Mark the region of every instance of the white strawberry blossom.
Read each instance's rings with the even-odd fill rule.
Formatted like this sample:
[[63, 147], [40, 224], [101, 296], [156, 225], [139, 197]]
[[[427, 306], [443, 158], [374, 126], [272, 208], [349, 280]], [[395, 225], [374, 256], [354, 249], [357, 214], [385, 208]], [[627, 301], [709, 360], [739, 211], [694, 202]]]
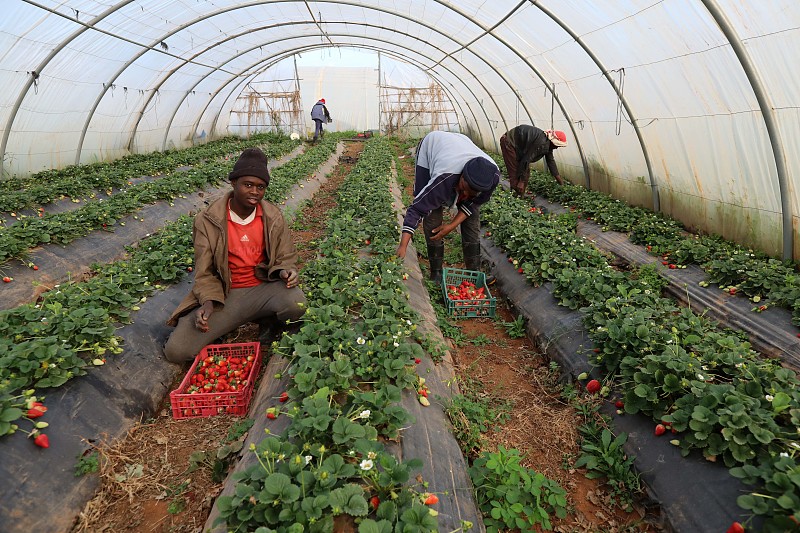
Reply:
[[768, 394], [765, 397], [767, 401], [772, 402], [774, 398], [772, 395]]
[[362, 337], [358, 337], [356, 342], [360, 345], [364, 345], [366, 341]]
[[310, 463], [312, 459], [312, 456], [310, 455], [306, 455], [305, 457], [304, 455], [305, 463], [306, 465]]
[[366, 419], [367, 419], [370, 417], [371, 413], [372, 412], [368, 409], [364, 409], [359, 415], [359, 418]]
[[371, 470], [372, 469], [374, 465], [373, 461], [366, 459], [360, 463], [360, 468], [365, 471]]

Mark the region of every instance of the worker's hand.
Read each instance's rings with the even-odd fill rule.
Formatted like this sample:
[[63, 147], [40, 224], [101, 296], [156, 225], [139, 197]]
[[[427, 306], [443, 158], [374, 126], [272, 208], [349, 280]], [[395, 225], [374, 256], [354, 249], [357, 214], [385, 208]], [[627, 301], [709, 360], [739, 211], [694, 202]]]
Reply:
[[404, 259], [406, 254], [407, 246], [408, 245], [403, 245], [402, 243], [397, 247], [396, 254], [398, 258]]
[[201, 306], [195, 313], [195, 327], [200, 331], [205, 333], [209, 330], [208, 321], [210, 317], [214, 312], [213, 301], [210, 300], [205, 302]]
[[564, 185], [563, 179], [559, 176], [561, 175], [557, 175], [555, 176], [554, 176], [559, 185]]
[[286, 281], [286, 288], [293, 288], [299, 284], [299, 275], [296, 269], [285, 269], [280, 272], [280, 278]]
[[448, 234], [454, 230], [457, 225], [449, 224], [443, 224], [438, 227], [433, 229], [431, 232], [432, 234], [430, 240], [435, 241], [441, 240]]

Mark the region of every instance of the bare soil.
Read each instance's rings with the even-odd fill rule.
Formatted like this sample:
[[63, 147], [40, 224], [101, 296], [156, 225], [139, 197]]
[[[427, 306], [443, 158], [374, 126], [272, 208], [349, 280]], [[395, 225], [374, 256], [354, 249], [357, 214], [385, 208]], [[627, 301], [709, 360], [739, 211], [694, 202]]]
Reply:
[[[582, 421], [574, 409], [559, 398], [558, 385], [545, 357], [538, 353], [527, 339], [512, 339], [501, 325], [489, 319], [470, 319], [457, 322], [467, 339], [490, 338], [489, 344], [465, 342], [463, 346], [451, 346], [457, 374], [463, 378], [481, 381], [488, 395], [498, 395], [514, 402], [510, 421], [493, 429], [487, 436], [487, 449], [496, 450], [498, 446], [521, 450], [525, 465], [560, 483], [568, 492], [571, 509], [568, 518], [554, 523], [557, 532], [658, 532], [641, 506], [633, 513], [626, 513], [611, 505], [601, 481], [586, 479], [584, 471], [568, 467], [579, 456], [579, 435], [576, 429]], [[98, 444], [97, 450], [101, 458], [101, 485], [95, 496], [86, 506], [73, 532], [201, 532], [215, 498], [221, 490], [222, 483], [213, 481], [209, 467], [187, 472], [190, 454], [199, 451], [215, 451], [226, 442], [226, 435], [238, 419], [219, 417], [176, 421], [172, 419], [167, 401], [155, 419], [142, 422], [119, 442]], [[314, 258], [315, 251], [309, 243], [324, 235], [328, 211], [335, 206], [335, 191], [350, 171], [363, 146], [360, 142], [348, 142], [339, 165], [291, 228], [303, 264]], [[225, 342], [253, 341], [259, 337], [257, 327], [248, 324], [232, 334]], [[398, 171], [413, 179], [413, 159], [405, 156]], [[501, 300], [497, 310], [504, 321], [511, 322], [515, 317]]]

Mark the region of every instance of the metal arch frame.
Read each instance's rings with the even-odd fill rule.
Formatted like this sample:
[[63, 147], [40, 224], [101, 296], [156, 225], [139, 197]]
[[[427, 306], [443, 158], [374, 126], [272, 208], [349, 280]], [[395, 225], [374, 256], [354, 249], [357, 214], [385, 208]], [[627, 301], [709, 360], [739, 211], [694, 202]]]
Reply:
[[[171, 127], [171, 124], [178, 110], [188, 96], [194, 89], [196, 87], [210, 75], [220, 69], [219, 67], [209, 72], [208, 74], [199, 80], [189, 89], [181, 100], [176, 106], [165, 129], [164, 139], [162, 143], [162, 150], [166, 148], [167, 141]], [[151, 95], [142, 107], [141, 113], [137, 123], [131, 133], [131, 137], [128, 144], [129, 148], [133, 145], [136, 132], [139, 123], [144, 114], [144, 110], [152, 98], [154, 93], [151, 93]], [[378, 28], [383, 30], [401, 34], [410, 37], [414, 37], [404, 32], [397, 30], [389, 29], [366, 23], [335, 22], [338, 24], [347, 24], [351, 25], [355, 24], [368, 27]], [[258, 48], [264, 47], [265, 43], [261, 44], [248, 49], [234, 57], [238, 57], [246, 53], [248, 53]], [[462, 81], [462, 83], [471, 93], [476, 102], [479, 102], [480, 100], [471, 89], [469, 89], [469, 85]], [[300, 22], [282, 23], [281, 26], [291, 24], [310, 24], [306, 21], [304, 22]], [[479, 80], [479, 83], [486, 94], [490, 94], [486, 87]], [[337, 34], [337, 36], [350, 36], [354, 38], [363, 38], [359, 36], [353, 36], [350, 34]], [[487, 123], [491, 122], [484, 108], [483, 111]], [[454, 75], [456, 79], [461, 80], [459, 76], [455, 75], [452, 70], [446, 68], [447, 71]], [[442, 49], [430, 43], [430, 46], [444, 53]], [[470, 105], [470, 111], [473, 117], [477, 124], [477, 118], [472, 110]], [[433, 76], [440, 85], [444, 86], [438, 77]], [[421, 55], [430, 61], [433, 61], [433, 58], [420, 54]], [[273, 26], [266, 26], [268, 27], [256, 28], [255, 31], [262, 29], [270, 28]], [[303, 35], [295, 38], [303, 38], [312, 37], [312, 36]], [[374, 40], [381, 40], [385, 42], [391, 42], [384, 39], [371, 38]], [[169, 76], [159, 84], [159, 87], [166, 82]], [[223, 65], [234, 58], [229, 58], [224, 62], [220, 64]], [[412, 64], [418, 63], [409, 59], [405, 59]], [[195, 124], [197, 125], [202, 117], [202, 113]], [[268, 41], [266, 44], [270, 44], [277, 41]], [[409, 47], [400, 47], [407, 50], [411, 50]], [[250, 30], [244, 33], [251, 33], [255, 30]], [[439, 31], [434, 28], [430, 29], [433, 31]], [[496, 149], [497, 148], [496, 143], [498, 142], [494, 139]], [[442, 34], [445, 38], [450, 36]], [[465, 67], [464, 67], [466, 71], [472, 73]], [[208, 106], [208, 104], [204, 109], [203, 114]], [[176, 68], [170, 75], [176, 72]], [[286, 38], [282, 38], [279, 40], [286, 40]], [[351, 45], [342, 45], [346, 47]], [[398, 43], [390, 43], [394, 45]], [[270, 60], [269, 56], [266, 60]], [[226, 84], [230, 83], [230, 79]], [[220, 43], [215, 43], [215, 46]], [[196, 54], [193, 58], [198, 56]], [[240, 72], [237, 76], [241, 75]], [[499, 111], [499, 105], [498, 107], [498, 113]], [[481, 140], [483, 142], [482, 137]]]
[[[119, 4], [108, 9], [72, 33], [58, 45], [52, 49], [48, 55], [40, 62], [34, 72], [41, 74], [42, 70], [66, 47], [85, 32], [93, 28], [93, 26], [120, 9], [135, 1], [133, 0], [124, 0]], [[10, 114], [0, 142], [0, 178], [3, 174], [3, 162], [5, 158], [8, 141], [13, 124], [19, 110], [23, 102], [35, 80], [32, 75], [18, 95]]]
[[[210, 105], [219, 93], [223, 91], [225, 87], [231, 84], [237, 76], [222, 84], [213, 95], [209, 98], [207, 103], [203, 110], [199, 114], [193, 126], [194, 132], [198, 127], [200, 121]], [[306, 45], [308, 46], [295, 47], [295, 48], [281, 53], [284, 57], [274, 63], [276, 63], [296, 53], [301, 50], [303, 51], [307, 49], [310, 50], [327, 47], [330, 45]], [[399, 53], [393, 51], [387, 52], [376, 47], [370, 47], [366, 45], [355, 45], [349, 44], [346, 46], [382, 51], [386, 53], [400, 57], [404, 57], [404, 60], [410, 62], [411, 64], [415, 64], [415, 62]], [[222, 104], [212, 123], [210, 130], [213, 136], [213, 131], [216, 127], [216, 123], [224, 106]], [[468, 84], [463, 84], [465, 88], [469, 91], [475, 101], [479, 103], [479, 100]], [[247, 78], [251, 78], [259, 74], [274, 64], [273, 62], [268, 66], [251, 75], [248, 75]], [[477, 118], [471, 106], [467, 102], [467, 105], [476, 123], [477, 123]], [[248, 70], [264, 62], [262, 61], [253, 64], [244, 69], [244, 71]], [[446, 87], [438, 78], [436, 75], [430, 74], [442, 87]], [[224, 101], [227, 101], [236, 89], [236, 85], [226, 97]], [[487, 121], [489, 121], [488, 115], [486, 113], [485, 109], [481, 108]], [[170, 119], [170, 123], [167, 127], [167, 132], [171, 127], [171, 122], [174, 116]], [[426, 56], [422, 56], [431, 61], [434, 59]], [[248, 81], [246, 78], [241, 83]], [[460, 81], [460, 79], [456, 75], [456, 79]], [[239, 55], [249, 52], [248, 50]], [[454, 103], [458, 100], [453, 99]], [[372, 39], [376, 41], [381, 39]], [[196, 82], [199, 84], [202, 80]], [[179, 105], [176, 109], [180, 108], [180, 103]], [[332, 35], [336, 36], [339, 34], [334, 34]], [[450, 85], [454, 87], [452, 83]]]
[[[294, 48], [281, 54], [283, 57], [271, 63], [248, 77], [250, 79], [263, 73], [269, 68], [295, 54], [306, 51], [329, 47], [329, 45], [309, 45], [307, 46]], [[399, 60], [406, 62], [411, 62], [408, 58], [398, 52], [390, 51], [367, 45], [347, 45], [347, 47], [365, 49], [382, 53]], [[212, 122], [210, 130], [213, 136], [213, 131], [216, 127], [219, 117], [223, 110], [227, 101], [234, 93], [241, 84], [241, 83], [233, 87], [224, 100]], [[466, 116], [459, 101], [453, 98], [452, 94], [437, 76], [433, 74], [429, 74], [447, 93], [454, 105], [459, 107], [462, 116]], [[210, 104], [219, 92], [222, 92], [223, 86], [217, 92], [204, 109], [194, 126], [195, 131], [197, 128], [200, 120]], [[471, 106], [468, 103], [467, 106], [476, 124], [477, 118]], [[466, 84], [463, 85], [471, 92], [476, 103], [478, 100]], [[455, 89], [453, 83], [449, 82], [450, 85]], [[427, 59], [432, 60], [432, 57]], [[489, 120], [487, 115], [487, 121]]]
[[[113, 83], [124, 71], [138, 59], [151, 50], [156, 50], [155, 46], [170, 36], [175, 34], [195, 24], [218, 15], [243, 8], [251, 7], [266, 4], [289, 2], [294, 3], [298, 0], [278, 0], [276, 1], [262, 1], [250, 2], [243, 4], [239, 4], [215, 11], [195, 20], [185, 23], [161, 36], [154, 40], [152, 44], [148, 45], [141, 45], [146, 47], [126, 62], [104, 87], [89, 112], [83, 129], [79, 138], [79, 143], [76, 152], [76, 164], [79, 164], [83, 145], [89, 127], [95, 111], [102, 101], [102, 99]], [[375, 10], [422, 26], [454, 42], [464, 49], [469, 49], [453, 37], [444, 33], [429, 25], [397, 12], [356, 3], [331, 0], [320, 0], [326, 3], [341, 4], [368, 10]], [[490, 91], [486, 91], [484, 86], [472, 72], [470, 68], [457, 61], [455, 62], [484, 87], [485, 93], [492, 101], [506, 128], [508, 128], [508, 124], [505, 117]], [[155, 89], [150, 95], [139, 113], [139, 117], [129, 139], [128, 147], [132, 146], [136, 131], [143, 116], [146, 108], [155, 93]], [[494, 71], [513, 91], [513, 87], [505, 77], [492, 65], [479, 54], [471, 50], [470, 51], [486, 65]], [[198, 54], [193, 55], [189, 60], [185, 60], [183, 64], [175, 69], [163, 80], [159, 84], [159, 88], [173, 74], [179, 69], [190, 62], [201, 54], [219, 44], [218, 42], [202, 51]], [[458, 14], [466, 18], [480, 27], [472, 18], [468, 17], [457, 11], [453, 10]], [[530, 112], [523, 101], [523, 108], [532, 121]], [[410, 37], [414, 37], [402, 32], [386, 28], [381, 29], [388, 30], [403, 34]], [[128, 3], [124, 3], [117, 6], [117, 9], [124, 7]], [[20, 106], [22, 100], [27, 92], [26, 88], [20, 100]], [[497, 151], [497, 139], [493, 139]], [[84, 31], [91, 28], [84, 26]], [[227, 42], [230, 38], [219, 42]], [[181, 103], [185, 100], [186, 94], [181, 101]], [[177, 108], [173, 113], [173, 115], [177, 112]], [[491, 121], [487, 118], [487, 124]], [[441, 51], [444, 55], [444, 50]], [[17, 115], [15, 110], [14, 115]], [[218, 70], [218, 68], [211, 71]], [[191, 92], [190, 90], [187, 95]]]
[[765, 85], [759, 73], [736, 31], [715, 0], [701, 0], [731, 46], [749, 82], [758, 102], [767, 131], [775, 161], [782, 208], [783, 242], [782, 259], [787, 260], [794, 259], [793, 220], [794, 215], [789, 196], [790, 191], [784, 144], [770, 98], [764, 87]]
[[[335, 0], [316, 0], [320, 3], [331, 3], [337, 5], [346, 5], [367, 10], [374, 10], [383, 13], [417, 24], [437, 33], [464, 48], [464, 46], [452, 36], [445, 34], [434, 27], [421, 22], [401, 13], [356, 3], [355, 2]], [[245, 7], [250, 7], [258, 5], [289, 2], [294, 3], [298, 0], [268, 0], [266, 1], [252, 2], [247, 4], [243, 4], [220, 10], [198, 20], [199, 21], [226, 12]], [[478, 77], [474, 75], [470, 69], [460, 62], [455, 61], [458, 65], [471, 75], [481, 86], [496, 108], [505, 127], [508, 129], [508, 123], [498, 104], [490, 91], [486, 90], [483, 84]], [[502, 73], [488, 61], [474, 51], [468, 50], [477, 57], [489, 68], [497, 74], [500, 79], [504, 81], [509, 88], [514, 91], [513, 87]], [[466, 16], [459, 12], [449, 8], [458, 14], [466, 18], [478, 26], [482, 28], [482, 26], [469, 17]], [[532, 120], [530, 112], [524, 102], [522, 102], [523, 107], [531, 122]], [[382, 29], [408, 35], [402, 32], [388, 28], [382, 28]], [[494, 138], [495, 150], [499, 151], [496, 138]], [[562, 111], [567, 115], [563, 107], [559, 102]], [[355, 24], [366, 25], [362, 23], [348, 23], [347, 24]], [[523, 58], [520, 54], [515, 51], [518, 57]], [[529, 67], [533, 68], [531, 64], [526, 62]], [[487, 123], [491, 122], [487, 116]], [[481, 141], [483, 142], [483, 137], [481, 134]], [[584, 162], [585, 169], [588, 168]], [[349, 36], [351, 34], [341, 34]], [[295, 23], [285, 23], [284, 25], [289, 24]], [[477, 102], [481, 100], [476, 98]], [[450, 72], [453, 70], [446, 69]], [[181, 103], [184, 102], [182, 98]], [[435, 46], [433, 48], [439, 48]], [[135, 135], [135, 131], [132, 133]]]
[[611, 76], [609, 71], [598, 57], [567, 24], [551, 11], [545, 7], [541, 5], [540, 0], [530, 0], [531, 4], [535, 6], [564, 30], [569, 35], [574, 39], [600, 70], [617, 95], [626, 112], [630, 118], [640, 145], [647, 169], [652, 193], [653, 209], [656, 212], [661, 212], [658, 185], [653, 172], [650, 156], [640, 128], [633, 112], [626, 99]]
[[[39, 65], [36, 72], [41, 72], [52, 59], [71, 42], [86, 31], [94, 28], [93, 26], [108, 16], [132, 3], [135, 0], [123, 0], [122, 2], [109, 9], [88, 23], [82, 23], [82, 27], [77, 30], [55, 48]], [[2, 175], [4, 156], [13, 123], [25, 97], [34, 81], [33, 76], [20, 93], [14, 106], [0, 144], [0, 175]], [[457, 43], [456, 39], [400, 13], [355, 3], [332, 0], [320, 0], [321, 2], [348, 5], [359, 8], [375, 10], [422, 25]], [[234, 5], [220, 10], [189, 23], [189, 25], [202, 21], [214, 16], [238, 9], [267, 4], [289, 2], [294, 3], [299, 0], [278, 0], [276, 1], [257, 1]], [[88, 117], [80, 138], [80, 145], [76, 155], [78, 162], [83, 142], [94, 112], [99, 104], [99, 100]], [[507, 80], [487, 61], [482, 58], [479, 54], [475, 54], [502, 79], [511, 87]], [[493, 102], [503, 122], [507, 124], [503, 114], [490, 92], [485, 92]], [[457, 62], [461, 68], [470, 73], [475, 80], [479, 79], [464, 65]], [[35, 6], [58, 15], [60, 14], [48, 8], [31, 3]], [[151, 45], [144, 50], [144, 54], [150, 50], [159, 51]], [[103, 90], [104, 95], [112, 83], [109, 83]], [[157, 43], [166, 38], [162, 36], [160, 40], [154, 41]], [[173, 35], [176, 31], [172, 31], [166, 35]], [[188, 24], [184, 24], [181, 29], [185, 29]], [[139, 53], [136, 58], [141, 57], [143, 53]], [[491, 121], [487, 117], [487, 123]], [[122, 74], [118, 73], [115, 78]]]
[[[531, 69], [545, 86], [560, 109], [569, 126], [576, 143], [583, 166], [586, 188], [590, 188], [590, 176], [588, 164], [584, 151], [571, 117], [550, 84], [533, 64], [502, 37], [495, 35], [494, 28], [487, 27], [478, 22], [471, 17], [452, 6], [444, 4], [442, 0], [434, 0], [438, 3], [448, 6], [451, 10], [470, 21], [483, 30], [486, 35], [490, 35], [516, 55], [518, 59]], [[517, 101], [521, 103], [523, 107], [527, 111], [526, 103], [517, 95]], [[529, 118], [533, 124], [533, 121], [528, 111]], [[535, 0], [531, 0], [534, 4]]]
[[[444, 37], [463, 47], [456, 39], [427, 24], [415, 20], [407, 16], [397, 12], [379, 9], [349, 2], [345, 2], [330, 0], [320, 0], [336, 4], [343, 4], [366, 9], [371, 9], [397, 17], [419, 25]], [[181, 30], [193, 24], [219, 14], [243, 7], [250, 7], [254, 5], [260, 5], [265, 3], [294, 2], [297, 0], [278, 0], [278, 2], [259, 2], [242, 5], [234, 6], [210, 14], [202, 18], [186, 24], [182, 25]], [[505, 126], [508, 127], [508, 124], [499, 106], [493, 97], [491, 92], [487, 90], [483, 84], [471, 70], [460, 62], [456, 61], [456, 63], [473, 77], [482, 87], [495, 106]], [[479, 54], [473, 51], [470, 51], [497, 74], [499, 78], [503, 80], [509, 88], [513, 91], [513, 87], [501, 72], [492, 65]], [[173, 70], [170, 75], [159, 83], [159, 87], [165, 83], [168, 78], [184, 65], [190, 62], [201, 54], [217, 45], [230, 39], [224, 41], [220, 41], [198, 53], [194, 55], [189, 59], [184, 61], [183, 65]], [[132, 146], [133, 140], [135, 136], [136, 130], [146, 107], [149, 103], [153, 96], [154, 91], [143, 106], [140, 112], [140, 116], [129, 140], [128, 147]], [[413, 38], [414, 37], [404, 32], [388, 28], [380, 27], [381, 29], [404, 35]], [[265, 27], [268, 28], [291, 24], [308, 24], [308, 22], [290, 22], [274, 26], [272, 25]], [[379, 27], [376, 25], [361, 23], [354, 23], [359, 25], [373, 27]], [[123, 67], [123, 68], [115, 77], [119, 76], [123, 70], [133, 62], [131, 61]], [[531, 120], [531, 116], [529, 111], [523, 102], [523, 107]], [[431, 46], [442, 51], [443, 55], [446, 52], [437, 46], [431, 44]], [[494, 139], [495, 148], [497, 151], [497, 139]], [[177, 31], [172, 31], [166, 35], [173, 35]], [[135, 58], [136, 59], [148, 51], [146, 50]], [[156, 42], [164, 40], [166, 36], [160, 38]], [[234, 38], [247, 32], [240, 33], [233, 37]], [[345, 23], [341, 22], [343, 24], [355, 24], [349, 22]], [[487, 123], [491, 122], [487, 115]], [[451, 68], [446, 70], [452, 73]], [[475, 100], [480, 101], [477, 96]], [[345, 36], [350, 34], [341, 34]], [[409, 49], [407, 46], [403, 48]], [[185, 98], [181, 100], [181, 104]], [[218, 70], [218, 68], [211, 71]], [[89, 121], [92, 120], [90, 116]], [[165, 141], [164, 146], [167, 145]]]

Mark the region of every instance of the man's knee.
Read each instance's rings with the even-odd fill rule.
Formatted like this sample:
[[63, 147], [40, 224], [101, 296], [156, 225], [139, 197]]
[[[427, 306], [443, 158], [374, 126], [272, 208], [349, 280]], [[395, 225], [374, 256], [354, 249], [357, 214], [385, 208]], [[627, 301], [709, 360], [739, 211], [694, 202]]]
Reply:
[[187, 348], [192, 348], [186, 344], [188, 343], [176, 342], [171, 335], [164, 348], [164, 353], [167, 360], [173, 363], [181, 363], [192, 360], [196, 354], [190, 352]]
[[183, 335], [177, 335], [174, 330], [164, 346], [164, 355], [170, 363], [183, 363], [194, 359], [201, 350], [196, 347], [197, 342], [192, 342]]
[[307, 303], [306, 297], [301, 289], [295, 287], [283, 295], [282, 301], [276, 313], [277, 319], [281, 321], [294, 321], [300, 319], [305, 312]]

